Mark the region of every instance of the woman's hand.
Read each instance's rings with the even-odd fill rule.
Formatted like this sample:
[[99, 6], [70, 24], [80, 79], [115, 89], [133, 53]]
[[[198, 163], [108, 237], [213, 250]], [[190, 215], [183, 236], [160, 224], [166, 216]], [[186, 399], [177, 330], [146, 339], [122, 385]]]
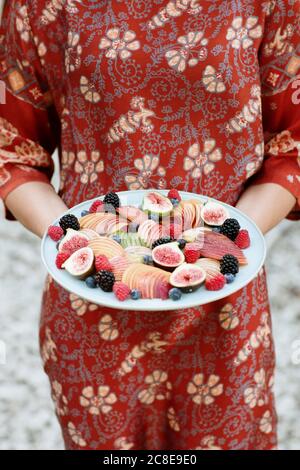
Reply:
[[273, 183], [265, 183], [257, 185], [249, 186], [242, 194], [236, 206], [239, 209], [251, 218], [258, 226], [264, 234], [266, 233], [274, 227], [289, 214], [295, 205], [296, 199], [288, 190], [277, 184]]
[[7, 207], [17, 220], [22, 223], [25, 227], [41, 238], [53, 220], [59, 216], [68, 209], [66, 205], [57, 194], [52, 186], [49, 184], [41, 182], [30, 182], [20, 185], [9, 193], [5, 200], [5, 203]]

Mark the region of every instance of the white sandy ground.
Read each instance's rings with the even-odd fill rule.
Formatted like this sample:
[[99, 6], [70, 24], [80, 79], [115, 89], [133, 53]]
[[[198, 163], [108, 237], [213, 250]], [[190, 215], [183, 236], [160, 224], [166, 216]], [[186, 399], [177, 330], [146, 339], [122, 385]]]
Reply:
[[[41, 290], [45, 272], [39, 257], [39, 240], [21, 227], [17, 222], [0, 221], [0, 276], [1, 280], [0, 305], [0, 339], [6, 343], [7, 351], [6, 365], [0, 365], [0, 449], [62, 449], [63, 445], [50, 397], [48, 379], [42, 370], [38, 347], [38, 320]], [[300, 271], [299, 224], [285, 222], [268, 236], [269, 249], [268, 260], [269, 288], [273, 310], [273, 321], [277, 353], [276, 395], [279, 418], [279, 427], [280, 445], [282, 449], [300, 449], [300, 302], [300, 293], [299, 276]], [[293, 349], [297, 344], [298, 340], [298, 356]], [[296, 359], [299, 364], [293, 363], [293, 351]]]

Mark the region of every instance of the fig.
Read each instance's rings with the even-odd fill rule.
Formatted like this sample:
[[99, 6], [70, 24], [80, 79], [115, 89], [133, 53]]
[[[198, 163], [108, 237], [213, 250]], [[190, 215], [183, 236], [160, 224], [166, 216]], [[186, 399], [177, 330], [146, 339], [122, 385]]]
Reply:
[[86, 277], [93, 272], [94, 268], [94, 254], [92, 249], [88, 247], [83, 247], [75, 252], [63, 263], [62, 267], [73, 276], [82, 279]]
[[173, 208], [172, 202], [166, 197], [157, 192], [149, 192], [144, 196], [143, 203], [143, 207], [142, 205], [143, 210], [149, 213], [158, 215], [162, 217], [168, 215], [172, 212]]
[[180, 289], [186, 293], [190, 293], [198, 289], [204, 281], [206, 277], [206, 272], [200, 266], [193, 264], [183, 263], [174, 270], [170, 277], [169, 281], [172, 286]]
[[58, 246], [58, 251], [61, 252], [68, 252], [71, 256], [75, 251], [88, 245], [88, 242], [89, 238], [86, 234], [76, 230], [69, 228], [66, 230], [66, 234], [61, 241]]
[[218, 203], [214, 202], [208, 202], [202, 207], [201, 212], [201, 217], [204, 222], [208, 225], [218, 226], [222, 225], [227, 218], [229, 218], [229, 213], [227, 209], [222, 205]]
[[184, 262], [185, 258], [183, 253], [180, 249], [177, 242], [167, 243], [162, 245], [156, 246], [152, 251], [152, 257], [155, 265], [168, 271], [173, 271], [177, 267]]

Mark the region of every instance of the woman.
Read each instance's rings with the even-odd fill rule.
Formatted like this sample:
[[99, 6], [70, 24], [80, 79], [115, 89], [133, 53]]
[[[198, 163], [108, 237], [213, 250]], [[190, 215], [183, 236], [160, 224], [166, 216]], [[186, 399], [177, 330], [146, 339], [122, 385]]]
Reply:
[[[1, 76], [7, 87], [6, 104], [1, 106], [1, 193], [8, 219], [17, 219], [38, 236], [42, 236], [48, 225], [68, 207], [110, 191], [145, 188], [173, 188], [209, 195], [236, 206], [252, 217], [265, 233], [285, 217], [298, 219], [300, 194], [299, 144], [300, 138], [295, 78], [300, 68], [299, 33], [299, 2], [244, 0], [238, 2], [185, 0], [138, 1], [44, 0], [9, 0], [4, 8], [1, 43]], [[198, 308], [166, 312], [134, 312], [97, 307], [67, 292], [47, 276], [42, 302], [40, 329], [40, 346], [45, 370], [50, 380], [53, 398], [67, 449], [272, 449], [276, 447], [276, 415], [273, 396], [274, 353], [265, 272], [264, 268], [248, 286], [227, 298]], [[50, 183], [53, 166], [50, 154], [59, 147], [61, 185], [58, 196]]]

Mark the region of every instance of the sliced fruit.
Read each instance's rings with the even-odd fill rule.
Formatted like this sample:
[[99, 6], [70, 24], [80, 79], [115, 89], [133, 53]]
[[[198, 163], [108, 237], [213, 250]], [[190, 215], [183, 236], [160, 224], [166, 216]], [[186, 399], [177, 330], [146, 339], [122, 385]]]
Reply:
[[87, 246], [89, 240], [88, 236], [80, 231], [75, 230], [70, 228], [66, 229], [66, 234], [59, 244], [58, 247], [58, 251], [61, 252], [67, 252], [70, 254], [74, 253], [77, 250], [86, 246]]
[[202, 207], [204, 206], [204, 202], [201, 201], [197, 199], [190, 199], [189, 202], [194, 205], [194, 208], [195, 214], [192, 226], [195, 227], [197, 227], [201, 225], [202, 224], [201, 213]]
[[205, 231], [204, 234], [204, 238], [203, 245], [201, 249], [201, 255], [204, 257], [216, 259], [221, 260], [224, 255], [229, 254], [234, 255], [238, 260], [240, 264], [244, 265], [248, 263], [247, 258], [239, 247], [231, 240], [224, 235], [213, 231]]
[[200, 243], [203, 242], [204, 238], [204, 233], [207, 231], [211, 231], [211, 229], [210, 228], [202, 227], [196, 227], [198, 228], [193, 228], [185, 231], [183, 232], [182, 237], [184, 239], [188, 242], [194, 242], [196, 241]]
[[148, 216], [140, 209], [136, 207], [132, 206], [122, 206], [117, 209], [118, 212], [120, 216], [126, 219], [139, 225], [144, 221], [148, 219]]
[[126, 248], [125, 247], [125, 251], [130, 261], [130, 262], [135, 263], [139, 263], [137, 262], [143, 263], [144, 257], [147, 256], [152, 256], [152, 251], [150, 248], [142, 246], [130, 246]]
[[169, 214], [170, 214], [173, 209], [173, 206], [170, 200], [165, 196], [157, 192], [149, 192], [144, 196], [142, 209], [147, 212], [149, 213], [156, 214], [163, 217]]
[[139, 235], [137, 234], [139, 233], [120, 233], [121, 246], [124, 248], [126, 248], [132, 246], [144, 246], [144, 244]]
[[139, 227], [137, 232], [142, 241], [146, 246], [151, 247], [153, 242], [162, 237], [166, 235], [166, 230], [163, 226], [152, 220], [145, 220]]
[[218, 226], [222, 225], [227, 218], [229, 218], [229, 213], [227, 209], [222, 205], [218, 203], [214, 202], [208, 202], [202, 207], [201, 212], [201, 217], [204, 222], [208, 225]]
[[168, 272], [159, 268], [146, 265], [138, 263], [135, 263], [130, 265], [124, 272], [122, 277], [122, 281], [130, 287], [130, 289], [136, 289], [140, 291], [143, 298], [147, 298], [151, 299], [156, 298], [166, 298], [165, 293], [168, 286], [170, 275]]
[[190, 293], [194, 291], [199, 288], [201, 284], [205, 281], [206, 276], [206, 272], [201, 267], [196, 264], [183, 263], [174, 270], [170, 277], [170, 283], [173, 287], [177, 287], [186, 293]]
[[73, 253], [62, 265], [63, 268], [73, 276], [82, 279], [86, 277], [93, 272], [94, 268], [94, 254], [92, 249], [88, 247], [84, 247]]
[[129, 258], [126, 256], [115, 256], [109, 260], [110, 264], [112, 267], [112, 271], [115, 276], [116, 281], [118, 281], [122, 280], [122, 277], [125, 270], [126, 270], [130, 263]]
[[94, 238], [99, 238], [99, 234], [96, 231], [91, 229], [85, 228], [86, 229], [81, 229], [79, 233], [81, 233], [87, 236], [89, 240], [90, 240]]
[[183, 253], [180, 249], [177, 242], [173, 242], [157, 246], [152, 250], [152, 257], [154, 262], [156, 266], [160, 267], [169, 271], [171, 271], [184, 262], [185, 258]]
[[108, 259], [112, 258], [115, 256], [123, 256], [125, 252], [121, 245], [112, 239], [105, 237], [98, 236], [100, 237], [95, 239], [89, 240], [88, 245], [93, 251], [95, 256], [100, 255], [106, 255]]
[[220, 263], [218, 260], [207, 258], [200, 258], [196, 261], [196, 265], [200, 266], [206, 273], [206, 278], [208, 279], [216, 277], [220, 272]]

